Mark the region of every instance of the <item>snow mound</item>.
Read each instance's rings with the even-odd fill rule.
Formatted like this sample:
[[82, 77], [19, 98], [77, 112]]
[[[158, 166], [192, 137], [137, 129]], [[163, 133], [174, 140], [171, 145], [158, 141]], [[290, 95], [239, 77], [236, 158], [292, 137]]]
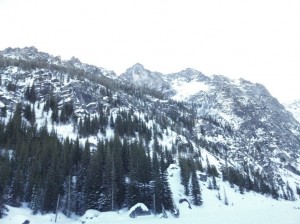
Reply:
[[51, 213], [45, 214], [41, 214], [39, 213], [34, 215], [30, 209], [25, 205], [23, 206], [18, 208], [9, 206], [5, 206], [8, 208], [7, 216], [6, 217], [5, 215], [3, 219], [0, 219], [0, 223], [3, 224], [21, 224], [25, 222], [26, 224], [26, 219], [31, 224], [50, 224], [55, 223], [55, 219], [56, 219], [56, 223], [61, 224], [78, 224], [80, 223], [72, 219], [67, 218], [64, 214], [60, 213], [58, 213], [57, 218], [55, 214]]
[[98, 217], [101, 213], [99, 211], [92, 209], [88, 209], [90, 210], [87, 210], [83, 216], [81, 218], [82, 221], [89, 219], [92, 219]]
[[129, 216], [132, 218], [136, 218], [138, 216], [150, 215], [151, 214], [149, 210], [145, 204], [141, 203], [137, 203], [137, 204], [130, 208], [129, 212]]
[[137, 209], [137, 208], [141, 208], [142, 210], [148, 212], [146, 211], [150, 211], [149, 210], [145, 204], [141, 203], [137, 203], [137, 204], [131, 207], [129, 211], [129, 213], [130, 213]]

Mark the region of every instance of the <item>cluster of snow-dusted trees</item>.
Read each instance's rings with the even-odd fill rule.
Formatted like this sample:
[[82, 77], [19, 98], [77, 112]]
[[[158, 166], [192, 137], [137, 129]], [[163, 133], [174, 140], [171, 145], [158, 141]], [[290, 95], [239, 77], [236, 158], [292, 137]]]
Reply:
[[[162, 212], [162, 204], [166, 210], [174, 210], [174, 204], [168, 181], [167, 169], [170, 164], [174, 162], [171, 152], [162, 148], [158, 141], [155, 132], [153, 147], [149, 149], [149, 143], [152, 135], [143, 122], [139, 122], [135, 117], [129, 118], [127, 114], [119, 115], [109, 124], [114, 131], [114, 138], [107, 140], [99, 140], [96, 146], [86, 141], [81, 145], [78, 138], [74, 140], [66, 139], [61, 141], [53, 129], [50, 133], [45, 126], [37, 129], [34, 120], [28, 124], [29, 118], [33, 116], [33, 110], [28, 109], [26, 105], [18, 104], [13, 115], [7, 123], [0, 122], [0, 145], [1, 149], [0, 160], [0, 211], [4, 209], [3, 204], [8, 204], [14, 206], [19, 206], [25, 201], [34, 212], [54, 212], [59, 198], [59, 209], [68, 214], [73, 213], [82, 214], [88, 209], [96, 209], [102, 211], [116, 210], [126, 207], [130, 207], [139, 202], [143, 203], [156, 212]], [[192, 193], [198, 197], [194, 200], [194, 205], [201, 205], [202, 201], [199, 185], [193, 168], [191, 175], [193, 186]], [[86, 125], [93, 120], [86, 117], [82, 123]]]
[[[166, 180], [166, 167], [164, 155], [160, 162], [155, 155], [153, 160], [147, 155], [142, 142], [136, 141], [131, 143], [125, 142], [121, 143], [120, 139], [117, 135], [110, 141], [98, 142], [96, 149], [90, 150], [90, 145], [87, 141], [84, 147], [80, 147], [79, 140], [73, 142], [68, 139], [61, 143], [54, 132], [48, 133], [46, 128], [33, 132], [17, 124], [18, 120], [15, 114], [11, 122], [12, 125], [16, 125], [17, 129], [13, 128], [13, 132], [9, 134], [9, 125], [5, 128], [2, 143], [12, 149], [11, 155], [5, 153], [1, 155], [1, 194], [7, 204], [18, 206], [23, 202], [27, 202], [34, 211], [50, 212], [55, 210], [58, 195], [61, 195], [61, 208], [81, 214], [87, 209], [91, 208], [103, 211], [118, 209], [142, 201], [151, 206], [152, 202], [152, 195], [157, 192], [157, 202], [162, 201], [168, 202], [164, 206], [168, 209], [172, 209], [171, 193]], [[160, 194], [164, 191], [168, 194]]]

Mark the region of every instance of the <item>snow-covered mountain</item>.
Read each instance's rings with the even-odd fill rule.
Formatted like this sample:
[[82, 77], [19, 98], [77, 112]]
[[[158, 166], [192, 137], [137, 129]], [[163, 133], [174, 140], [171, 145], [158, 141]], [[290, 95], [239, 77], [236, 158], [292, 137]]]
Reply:
[[[193, 132], [198, 138], [217, 145], [217, 154], [221, 157], [229, 156], [239, 161], [246, 161], [252, 164], [258, 163], [263, 171], [276, 169], [277, 165], [284, 166], [288, 169], [293, 170], [299, 170], [299, 161], [298, 149], [300, 129], [299, 124], [274, 97], [272, 97], [265, 87], [260, 84], [254, 84], [242, 79], [238, 80], [231, 80], [223, 76], [216, 76], [208, 77], [197, 71], [192, 69], [187, 69], [175, 74], [160, 75], [160, 79], [155, 79], [161, 84], [166, 83], [170, 84], [169, 90], [173, 93], [169, 99], [191, 103], [197, 105], [194, 114], [196, 121]], [[151, 72], [140, 67], [140, 74], [147, 73], [149, 77]], [[137, 80], [127, 79], [133, 84]], [[153, 88], [160, 85], [156, 84]], [[137, 85], [141, 85], [139, 81]], [[160, 74], [155, 72], [156, 75]]]
[[[33, 47], [28, 48], [9, 48], [0, 52], [0, 135], [4, 137], [0, 141], [0, 148], [3, 155], [7, 150], [14, 158], [14, 144], [7, 139], [10, 122], [18, 107], [18, 103], [22, 103], [22, 119], [27, 127], [42, 129], [45, 125], [49, 132], [57, 134], [63, 143], [67, 138], [74, 142], [78, 139], [83, 146], [87, 139], [92, 157], [99, 146], [99, 142], [111, 141], [117, 135], [121, 143], [108, 143], [120, 145], [126, 149], [126, 142], [136, 148], [134, 142], [138, 140], [151, 161], [156, 154], [168, 163], [175, 163], [174, 167], [185, 168], [182, 161], [192, 161], [196, 163], [198, 180], [202, 188], [210, 187], [211, 182], [217, 181], [219, 186], [228, 187], [227, 180], [244, 194], [244, 189], [270, 195], [275, 198], [283, 198], [287, 200], [299, 200], [300, 188], [300, 124], [289, 111], [298, 110], [297, 104], [284, 107], [260, 84], [255, 84], [242, 79], [236, 81], [220, 75], [207, 76], [196, 70], [189, 68], [173, 74], [165, 74], [150, 71], [140, 64], [134, 65], [119, 76], [112, 71], [99, 67], [82, 63], [79, 59], [73, 58], [67, 61], [39, 51]], [[172, 186], [171, 175], [169, 171], [169, 177], [174, 203], [178, 208], [180, 199], [192, 200], [190, 195], [185, 195], [182, 189], [178, 194], [178, 189], [183, 188], [184, 180], [178, 180]], [[124, 177], [126, 187], [132, 183], [131, 165], [125, 166]], [[9, 193], [12, 183], [8, 182], [3, 193], [6, 201], [10, 201]], [[153, 179], [142, 186], [149, 186], [149, 192], [153, 187]], [[99, 210], [107, 209], [101, 200]], [[118, 198], [124, 207], [128, 201]], [[74, 186], [79, 174], [74, 172]], [[30, 204], [33, 199], [28, 196], [24, 197]], [[129, 159], [124, 155], [122, 164]], [[64, 190], [64, 200], [67, 201], [67, 194]], [[105, 187], [101, 186], [101, 191], [105, 192]], [[64, 188], [68, 184], [65, 179]], [[189, 169], [195, 166], [190, 164]]]

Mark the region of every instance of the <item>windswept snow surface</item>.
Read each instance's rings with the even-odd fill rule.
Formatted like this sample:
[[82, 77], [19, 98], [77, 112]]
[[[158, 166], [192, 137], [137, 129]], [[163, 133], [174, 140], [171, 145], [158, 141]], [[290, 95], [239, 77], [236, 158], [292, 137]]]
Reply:
[[[217, 178], [217, 184], [220, 188], [219, 193], [222, 200], [217, 199], [218, 190], [207, 190], [207, 183], [199, 181], [201, 188], [203, 201], [203, 205], [199, 207], [192, 206], [192, 209], [188, 208], [188, 203], [179, 203], [179, 199], [185, 198], [189, 201], [191, 199], [183, 194], [183, 187], [180, 183], [180, 168], [176, 165], [171, 165], [168, 169], [170, 186], [172, 190], [175, 203], [180, 211], [180, 218], [175, 218], [169, 213], [169, 218], [165, 219], [153, 215], [134, 218], [129, 217], [130, 211], [126, 210], [122, 210], [117, 212], [99, 212], [95, 210], [89, 210], [81, 217], [66, 218], [63, 214], [59, 213], [56, 224], [96, 224], [100, 223], [115, 224], [182, 224], [202, 223], [211, 224], [264, 224], [268, 223], [273, 224], [300, 224], [300, 203], [299, 198], [294, 202], [289, 201], [277, 200], [252, 192], [247, 192], [244, 194], [240, 194], [237, 187], [231, 188], [227, 182], [226, 183]], [[32, 224], [49, 224], [54, 223], [55, 218], [55, 214], [40, 215], [42, 214], [32, 215], [30, 210], [26, 207], [20, 208], [15, 208], [7, 206], [9, 210], [8, 214], [4, 219], [0, 220], [0, 224], [20, 224], [27, 220]], [[228, 205], [224, 204], [225, 194], [228, 200]]]

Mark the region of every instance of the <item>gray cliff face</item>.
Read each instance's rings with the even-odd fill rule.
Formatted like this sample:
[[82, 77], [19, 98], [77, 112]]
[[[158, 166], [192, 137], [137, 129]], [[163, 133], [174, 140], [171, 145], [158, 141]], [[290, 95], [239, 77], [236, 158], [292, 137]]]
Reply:
[[[76, 57], [68, 61], [63, 61], [58, 57], [54, 57], [46, 53], [39, 52], [34, 48], [26, 48], [22, 49], [6, 49], [0, 53], [1, 60], [0, 67], [1, 82], [0, 89], [0, 107], [8, 106], [8, 111], [12, 111], [16, 103], [24, 101], [24, 95], [28, 86], [35, 85], [38, 102], [42, 104], [51, 95], [57, 97], [60, 106], [69, 101], [74, 104], [76, 117], [81, 117], [88, 114], [92, 115], [104, 111], [111, 111], [123, 109], [132, 110], [153, 119], [162, 129], [168, 127], [179, 135], [178, 142], [188, 151], [192, 148], [191, 152], [204, 148], [219, 158], [221, 167], [225, 165], [225, 161], [244, 172], [246, 167], [262, 172], [271, 177], [278, 176], [282, 179], [282, 170], [286, 169], [299, 176], [300, 170], [300, 130], [298, 121], [271, 95], [264, 86], [243, 80], [231, 80], [223, 76], [213, 76], [209, 77], [193, 69], [187, 69], [174, 74], [163, 74], [147, 70], [140, 64], [136, 64], [117, 77], [114, 72], [98, 67], [81, 63]], [[181, 102], [174, 101], [174, 97], [178, 93], [180, 85], [194, 84], [205, 87], [195, 91], [185, 97], [185, 101]], [[184, 94], [189, 91], [182, 89]], [[182, 140], [185, 136], [186, 140]]]

